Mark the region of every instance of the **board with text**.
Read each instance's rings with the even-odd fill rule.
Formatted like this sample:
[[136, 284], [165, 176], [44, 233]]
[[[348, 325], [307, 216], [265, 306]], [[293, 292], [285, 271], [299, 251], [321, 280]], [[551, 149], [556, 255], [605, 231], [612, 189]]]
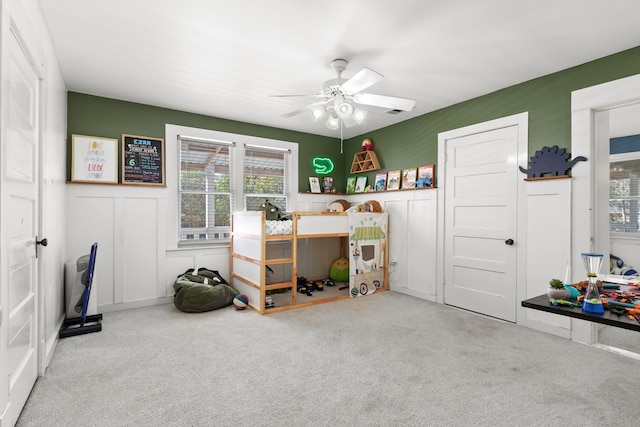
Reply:
[[164, 139], [122, 134], [122, 184], [161, 186], [165, 186], [164, 168]]

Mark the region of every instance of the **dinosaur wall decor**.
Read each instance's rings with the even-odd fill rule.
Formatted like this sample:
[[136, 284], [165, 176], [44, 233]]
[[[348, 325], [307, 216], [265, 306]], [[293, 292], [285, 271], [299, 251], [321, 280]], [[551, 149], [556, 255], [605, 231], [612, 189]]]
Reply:
[[565, 148], [560, 149], [557, 145], [550, 147], [544, 147], [540, 150], [535, 152], [535, 155], [530, 158], [528, 170], [520, 166], [519, 168], [521, 172], [526, 173], [528, 178], [536, 178], [545, 175], [558, 176], [567, 175], [569, 170], [579, 161], [585, 161], [588, 159], [583, 156], [579, 156], [570, 161], [571, 153], [568, 153]]

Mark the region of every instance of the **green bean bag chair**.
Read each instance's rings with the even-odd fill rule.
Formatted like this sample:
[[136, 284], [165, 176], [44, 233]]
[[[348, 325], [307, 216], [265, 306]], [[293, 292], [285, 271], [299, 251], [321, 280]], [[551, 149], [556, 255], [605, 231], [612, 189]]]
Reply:
[[232, 304], [234, 297], [240, 293], [233, 288], [221, 277], [217, 271], [201, 268], [196, 271], [192, 269], [187, 270], [184, 274], [178, 276], [173, 286], [175, 292], [174, 301], [174, 305], [183, 312], [194, 313], [204, 312], [214, 310]]

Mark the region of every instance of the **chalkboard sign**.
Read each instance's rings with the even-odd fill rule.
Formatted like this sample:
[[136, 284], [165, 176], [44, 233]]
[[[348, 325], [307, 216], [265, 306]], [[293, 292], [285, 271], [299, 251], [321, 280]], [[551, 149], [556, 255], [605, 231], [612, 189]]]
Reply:
[[122, 184], [142, 185], [165, 186], [164, 169], [164, 139], [122, 134], [122, 141], [123, 146], [122, 153]]

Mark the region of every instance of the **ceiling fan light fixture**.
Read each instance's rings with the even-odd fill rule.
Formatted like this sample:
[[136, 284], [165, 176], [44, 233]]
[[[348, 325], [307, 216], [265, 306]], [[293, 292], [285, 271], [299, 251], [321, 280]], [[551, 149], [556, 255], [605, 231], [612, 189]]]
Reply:
[[325, 108], [322, 106], [316, 106], [312, 108], [311, 109], [312, 116], [314, 121], [316, 121], [322, 117], [325, 113]]
[[340, 120], [338, 116], [334, 114], [331, 114], [325, 123], [326, 127], [332, 130], [338, 129]]
[[356, 108], [353, 114], [353, 118], [357, 123], [358, 124], [362, 124], [366, 117], [367, 113], [365, 110], [357, 109]]
[[342, 102], [337, 103], [336, 108], [335, 106], [336, 113], [341, 119], [345, 119], [346, 118], [351, 117], [354, 111], [354, 107], [350, 103], [346, 101], [342, 101]]

